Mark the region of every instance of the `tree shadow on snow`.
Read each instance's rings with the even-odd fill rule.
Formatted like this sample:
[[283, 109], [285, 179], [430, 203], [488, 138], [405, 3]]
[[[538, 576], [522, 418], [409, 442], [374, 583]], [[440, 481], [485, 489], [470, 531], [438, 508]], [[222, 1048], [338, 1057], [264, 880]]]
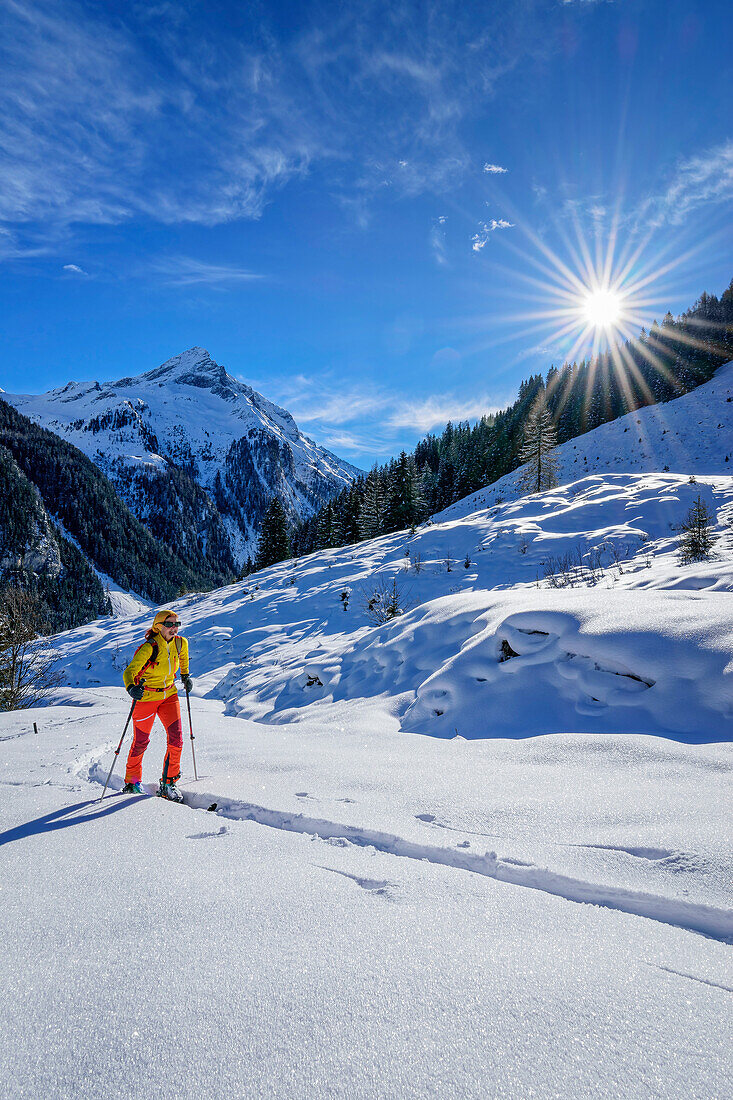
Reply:
[[133, 798], [127, 797], [123, 800], [116, 801], [112, 795], [106, 803], [101, 804], [97, 798], [62, 808], [0, 833], [0, 846], [8, 843], [35, 835], [86, 823], [111, 814], [147, 799], [147, 794]]

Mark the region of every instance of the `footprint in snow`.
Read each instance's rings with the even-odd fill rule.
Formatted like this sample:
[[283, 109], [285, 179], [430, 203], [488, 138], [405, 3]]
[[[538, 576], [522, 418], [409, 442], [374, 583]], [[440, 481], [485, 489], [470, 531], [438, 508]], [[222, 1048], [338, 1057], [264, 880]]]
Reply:
[[188, 835], [186, 839], [208, 839], [222, 837], [230, 832], [229, 826], [223, 825], [218, 831], [212, 832], [206, 832]]
[[640, 846], [636, 847], [629, 847], [614, 845], [598, 844], [572, 845], [572, 846], [598, 850], [605, 850], [630, 855], [634, 857], [654, 862], [666, 859], [676, 854], [680, 854], [667, 849]]
[[351, 880], [368, 893], [377, 896], [384, 897], [391, 901], [391, 890], [395, 888], [395, 884], [391, 883], [387, 880], [376, 880], [358, 876], [333, 868], [323, 867], [323, 869]]

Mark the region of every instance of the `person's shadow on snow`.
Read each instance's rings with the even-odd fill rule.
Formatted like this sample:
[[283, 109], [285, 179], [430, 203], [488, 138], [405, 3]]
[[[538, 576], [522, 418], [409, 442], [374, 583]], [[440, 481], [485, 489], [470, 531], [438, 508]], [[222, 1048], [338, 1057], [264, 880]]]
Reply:
[[148, 798], [148, 794], [132, 798], [128, 797], [118, 801], [111, 798], [104, 804], [97, 798], [62, 808], [0, 833], [0, 846], [18, 840], [34, 835], [86, 823], [113, 813], [136, 804]]

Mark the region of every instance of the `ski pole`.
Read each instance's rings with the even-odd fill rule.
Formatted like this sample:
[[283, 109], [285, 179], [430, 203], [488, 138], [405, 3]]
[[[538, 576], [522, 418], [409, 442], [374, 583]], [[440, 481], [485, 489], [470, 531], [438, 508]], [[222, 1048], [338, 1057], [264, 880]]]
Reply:
[[122, 744], [132, 717], [137, 700], [133, 700], [123, 732], [114, 755], [113, 759], [102, 794], [99, 800], [100, 801], [104, 798], [117, 758], [121, 750]]
[[195, 780], [198, 780], [195, 755], [194, 742], [194, 736], [192, 728], [190, 701], [189, 693], [186, 689], [186, 695], [188, 714], [189, 721], [190, 739], [192, 752], [194, 772]]

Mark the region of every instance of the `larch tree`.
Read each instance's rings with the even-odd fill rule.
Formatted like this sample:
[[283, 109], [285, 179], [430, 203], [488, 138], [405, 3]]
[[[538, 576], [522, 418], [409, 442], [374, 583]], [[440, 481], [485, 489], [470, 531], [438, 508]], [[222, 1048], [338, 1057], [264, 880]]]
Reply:
[[557, 444], [557, 434], [543, 394], [537, 400], [527, 418], [524, 429], [524, 442], [519, 453], [519, 462], [526, 465], [519, 479], [520, 487], [530, 493], [540, 492], [555, 487], [558, 483], [558, 461], [555, 451]]

